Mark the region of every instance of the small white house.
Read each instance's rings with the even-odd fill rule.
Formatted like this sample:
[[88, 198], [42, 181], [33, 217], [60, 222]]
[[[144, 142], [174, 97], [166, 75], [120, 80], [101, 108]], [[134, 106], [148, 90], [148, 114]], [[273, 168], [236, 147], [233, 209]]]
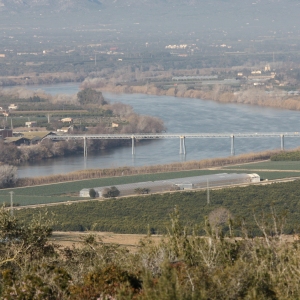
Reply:
[[12, 104], [8, 106], [9, 111], [10, 110], [14, 110], [18, 109], [18, 106], [14, 104]]
[[29, 122], [25, 122], [25, 126], [29, 128], [32, 127], [37, 127], [37, 121], [27, 121]]
[[261, 182], [260, 181], [260, 176], [258, 174], [254, 173], [250, 174], [248, 174], [250, 178], [250, 182], [253, 183]]
[[61, 119], [61, 122], [66, 123], [72, 123], [73, 121], [73, 119], [69, 117]]

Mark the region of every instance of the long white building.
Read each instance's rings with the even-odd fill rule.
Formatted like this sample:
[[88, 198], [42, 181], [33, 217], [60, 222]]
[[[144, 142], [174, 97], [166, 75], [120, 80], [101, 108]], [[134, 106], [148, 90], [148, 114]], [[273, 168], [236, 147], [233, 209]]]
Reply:
[[[240, 173], [242, 174], [232, 173], [222, 173], [218, 174], [180, 178], [165, 180], [155, 181], [141, 182], [126, 184], [118, 185], [114, 186], [120, 191], [120, 196], [125, 196], [132, 195], [136, 194], [136, 189], [147, 189], [151, 193], [163, 192], [175, 190], [198, 189], [200, 188], [224, 186], [236, 184], [256, 183], [260, 181], [260, 176], [254, 173], [252, 174]], [[102, 190], [112, 187], [110, 186], [104, 186], [102, 187], [95, 187], [94, 189], [96, 192], [98, 197], [102, 197]], [[80, 191], [80, 197], [89, 197], [90, 188], [85, 188]]]

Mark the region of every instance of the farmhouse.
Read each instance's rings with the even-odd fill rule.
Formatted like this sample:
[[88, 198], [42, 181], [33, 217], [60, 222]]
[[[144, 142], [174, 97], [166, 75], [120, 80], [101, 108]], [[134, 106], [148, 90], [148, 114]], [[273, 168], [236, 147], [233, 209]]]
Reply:
[[11, 110], [17, 110], [18, 108], [18, 106], [14, 104], [12, 104], [8, 106], [8, 109]]
[[70, 127], [63, 127], [59, 129], [57, 129], [57, 132], [65, 133], [69, 133], [69, 132], [73, 131], [73, 126], [68, 126]]
[[25, 126], [29, 128], [32, 127], [37, 127], [37, 121], [27, 121], [29, 122], [25, 122]]
[[13, 144], [17, 146], [26, 145], [30, 145], [30, 139], [22, 137], [9, 137], [5, 138], [5, 143], [9, 144]]
[[69, 117], [61, 119], [61, 122], [66, 123], [72, 123], [73, 121], [73, 119]]

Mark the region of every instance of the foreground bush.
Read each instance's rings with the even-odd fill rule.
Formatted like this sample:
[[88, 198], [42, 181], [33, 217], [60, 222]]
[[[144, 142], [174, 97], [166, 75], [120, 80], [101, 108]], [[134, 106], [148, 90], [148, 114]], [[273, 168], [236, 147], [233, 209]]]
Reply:
[[192, 235], [187, 235], [189, 229], [182, 226], [177, 209], [171, 214], [171, 222], [167, 235], [158, 243], [154, 243], [150, 235], [144, 238], [134, 252], [113, 244], [108, 245], [97, 239], [95, 235], [89, 235], [82, 242], [81, 247], [59, 247], [48, 240], [51, 235], [50, 223], [42, 216], [34, 217], [29, 226], [24, 226], [3, 208], [0, 212], [0, 299], [138, 299], [142, 300], [159, 299], [300, 299], [299, 277], [300, 265], [300, 241], [287, 243], [281, 233], [284, 219], [272, 209], [269, 217], [254, 218], [262, 234], [261, 238], [250, 239], [245, 224], [239, 224], [242, 237], [236, 238], [230, 234], [225, 237], [222, 233], [222, 226], [237, 226], [230, 218], [221, 222], [215, 222], [213, 227], [206, 219], [205, 226], [205, 236], [198, 236], [194, 227]]

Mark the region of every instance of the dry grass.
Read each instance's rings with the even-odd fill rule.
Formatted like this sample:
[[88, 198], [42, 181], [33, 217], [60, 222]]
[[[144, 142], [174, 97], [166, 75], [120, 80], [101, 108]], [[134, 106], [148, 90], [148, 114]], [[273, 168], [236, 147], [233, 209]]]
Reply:
[[[84, 238], [91, 234], [96, 236], [100, 238], [105, 244], [115, 244], [128, 247], [130, 248], [134, 248], [138, 247], [140, 241], [147, 236], [143, 234], [119, 234], [108, 232], [53, 232], [53, 236], [50, 240], [64, 247], [72, 247], [73, 245], [76, 247], [80, 247]], [[162, 236], [156, 235], [151, 237], [153, 241], [157, 242], [157, 243], [161, 240]]]

